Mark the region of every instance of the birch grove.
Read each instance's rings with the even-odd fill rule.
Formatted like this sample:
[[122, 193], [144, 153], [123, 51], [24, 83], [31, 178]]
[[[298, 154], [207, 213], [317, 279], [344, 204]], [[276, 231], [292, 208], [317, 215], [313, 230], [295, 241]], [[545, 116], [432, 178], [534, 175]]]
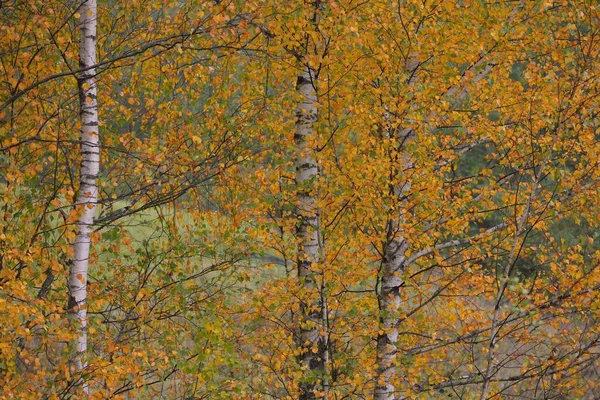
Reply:
[[593, 2], [541, 1], [495, 2], [404, 1], [232, 1], [186, 2], [171, 0], [121, 2], [18, 0], [0, 3], [0, 398], [197, 399], [364, 399], [387, 400], [440, 398], [517, 399], [600, 398], [600, 244], [599, 229], [600, 13]]

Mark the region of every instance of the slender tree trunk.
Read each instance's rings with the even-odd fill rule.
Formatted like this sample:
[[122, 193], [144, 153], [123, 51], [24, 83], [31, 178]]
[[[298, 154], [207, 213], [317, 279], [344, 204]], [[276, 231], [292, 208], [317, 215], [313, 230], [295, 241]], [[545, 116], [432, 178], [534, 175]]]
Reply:
[[[80, 107], [81, 136], [80, 143], [81, 159], [79, 189], [76, 200], [76, 206], [80, 213], [77, 225], [77, 233], [73, 248], [73, 259], [71, 263], [68, 284], [70, 293], [69, 302], [69, 307], [78, 325], [78, 335], [73, 344], [76, 352], [74, 362], [75, 372], [80, 373], [86, 368], [87, 336], [87, 311], [86, 307], [87, 285], [91, 240], [90, 236], [93, 224], [98, 195], [97, 179], [99, 168], [99, 143], [96, 71], [93, 67], [96, 63], [97, 17], [97, 9], [96, 0], [82, 0], [80, 8], [80, 45], [79, 60], [80, 68], [85, 70], [78, 77], [78, 83]], [[83, 387], [85, 393], [88, 393], [88, 387], [84, 382]]]
[[[379, 289], [377, 293], [379, 320], [379, 331], [377, 336], [376, 359], [376, 383], [374, 395], [374, 400], [392, 400], [397, 398], [395, 386], [393, 382], [396, 370], [398, 330], [399, 317], [398, 312], [400, 305], [400, 290], [403, 282], [402, 274], [406, 266], [406, 259], [405, 254], [409, 244], [403, 235], [401, 226], [404, 220], [401, 203], [405, 201], [406, 194], [410, 189], [410, 183], [405, 180], [402, 184], [396, 184], [390, 183], [390, 193], [396, 203], [401, 205], [395, 207], [397, 214], [388, 219], [386, 237], [383, 246], [383, 256], [380, 269], [379, 282]], [[410, 128], [402, 131], [400, 137], [396, 137], [399, 151], [411, 133]], [[390, 182], [395, 182], [402, 168], [393, 165], [390, 174]], [[394, 131], [390, 125], [387, 130], [388, 134], [396, 136]]]
[[[383, 246], [383, 255], [379, 275], [379, 287], [377, 293], [379, 320], [379, 331], [377, 336], [376, 359], [376, 368], [374, 400], [393, 400], [399, 398], [396, 387], [393, 382], [396, 375], [397, 347], [399, 318], [398, 311], [400, 307], [400, 292], [402, 284], [402, 274], [407, 266], [406, 251], [410, 245], [402, 230], [402, 226], [405, 221], [403, 212], [405, 203], [411, 188], [410, 180], [406, 177], [399, 178], [400, 174], [409, 169], [411, 162], [404, 153], [406, 145], [414, 133], [414, 129], [408, 121], [404, 121], [405, 129], [394, 128], [391, 114], [386, 104], [383, 103], [385, 124], [385, 134], [395, 142], [395, 148], [390, 150], [389, 193], [394, 202], [396, 214], [392, 214], [387, 223], [386, 237]], [[412, 53], [406, 61], [406, 70], [412, 75], [407, 83], [409, 87], [417, 81], [417, 70], [419, 66], [418, 53]]]
[[320, 262], [320, 246], [318, 224], [318, 214], [316, 194], [314, 186], [318, 175], [318, 169], [313, 148], [307, 143], [314, 134], [314, 124], [317, 119], [318, 110], [316, 105], [317, 99], [315, 72], [311, 68], [306, 67], [298, 77], [296, 89], [302, 98], [297, 107], [296, 112], [297, 121], [294, 138], [296, 149], [296, 178], [298, 211], [299, 217], [296, 233], [298, 244], [298, 278], [304, 293], [300, 306], [301, 317], [298, 338], [302, 352], [300, 356], [300, 362], [305, 371], [305, 378], [300, 384], [301, 395], [299, 399], [316, 399], [315, 390], [322, 391], [322, 385], [317, 385], [317, 379], [324, 380], [325, 363], [327, 359], [327, 348], [324, 336], [323, 305], [320, 294], [321, 290], [317, 275], [314, 270], [314, 265]]
[[[408, 264], [405, 254], [409, 246], [409, 242], [403, 233], [401, 227], [404, 222], [404, 215], [396, 214], [388, 220], [386, 237], [383, 247], [383, 255], [379, 277], [379, 290], [377, 294], [379, 309], [379, 330], [377, 338], [376, 357], [376, 384], [374, 394], [374, 400], [394, 400], [400, 398], [393, 383], [396, 372], [398, 331], [399, 319], [398, 312], [400, 305], [400, 290], [403, 282], [401, 276]], [[402, 170], [407, 170], [411, 167], [411, 163], [406, 156], [402, 155], [407, 144], [411, 139], [414, 133], [414, 128], [409, 121], [405, 121], [405, 129], [393, 129], [390, 113], [384, 103], [387, 136], [396, 142], [395, 154], [400, 154], [392, 163], [392, 168], [390, 172], [390, 194], [397, 203], [395, 209], [401, 211], [411, 188], [410, 180], [406, 178], [397, 179]], [[406, 84], [410, 86], [414, 85], [418, 80], [419, 57], [417, 51], [406, 58], [406, 70], [411, 75]], [[447, 95], [462, 98], [467, 95], [466, 90], [461, 90], [458, 85], [449, 89]], [[485, 77], [492, 69], [492, 63], [487, 63], [484, 69], [472, 79], [476, 82]], [[488, 61], [482, 58], [477, 64], [483, 64]], [[395, 161], [398, 165], [394, 166]]]
[[398, 236], [398, 224], [390, 220], [388, 224], [387, 242], [385, 246], [381, 268], [380, 289], [378, 294], [379, 316], [379, 332], [377, 337], [376, 358], [377, 370], [374, 400], [391, 400], [396, 399], [396, 389], [393, 383], [393, 378], [395, 374], [395, 366], [397, 357], [398, 321], [398, 311], [400, 304], [400, 288], [402, 284], [401, 274], [404, 268], [404, 252], [406, 248], [406, 243], [402, 237]]

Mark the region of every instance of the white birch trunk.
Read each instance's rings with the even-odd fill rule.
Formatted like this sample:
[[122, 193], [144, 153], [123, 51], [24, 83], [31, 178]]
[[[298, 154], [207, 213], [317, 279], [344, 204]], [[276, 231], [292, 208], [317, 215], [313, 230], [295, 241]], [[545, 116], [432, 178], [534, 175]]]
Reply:
[[[398, 183], [398, 176], [402, 170], [408, 170], [411, 161], [405, 156], [401, 156], [401, 165], [391, 166], [389, 191], [396, 204], [397, 215], [391, 217], [387, 223], [386, 239], [383, 245], [383, 255], [379, 278], [379, 289], [377, 293], [379, 320], [379, 331], [377, 336], [376, 357], [376, 368], [374, 400], [394, 400], [399, 398], [396, 392], [396, 388], [393, 382], [396, 374], [398, 329], [399, 321], [400, 293], [402, 282], [402, 274], [407, 264], [405, 254], [409, 244], [402, 231], [402, 225], [404, 223], [403, 204], [412, 186], [409, 180], [405, 178]], [[384, 104], [387, 135], [392, 138], [397, 145], [396, 151], [401, 154], [414, 132], [410, 126], [404, 129], [394, 129], [392, 125], [391, 116], [386, 105]], [[413, 75], [406, 85], [413, 85], [416, 80], [416, 70], [419, 64], [418, 53], [413, 53], [406, 62], [406, 69]]]
[[[399, 316], [398, 312], [400, 305], [400, 292], [403, 281], [402, 274], [406, 266], [406, 260], [405, 253], [408, 248], [409, 244], [403, 235], [401, 226], [404, 221], [401, 206], [395, 208], [399, 214], [388, 221], [380, 274], [380, 285], [378, 293], [379, 319], [379, 331], [377, 336], [376, 359], [376, 384], [374, 394], [374, 400], [392, 400], [397, 399], [396, 388], [393, 382], [396, 372], [397, 348]], [[403, 201], [411, 186], [409, 182], [405, 180], [404, 184], [390, 185], [390, 193], [400, 205]], [[397, 175], [402, 168], [395, 168], [391, 175]], [[401, 134], [406, 135], [411, 135], [411, 130], [407, 129]], [[396, 138], [399, 143], [405, 142], [405, 137]]]
[[[405, 253], [409, 246], [409, 242], [401, 230], [401, 226], [404, 221], [403, 215], [399, 214], [394, 218], [389, 218], [380, 275], [380, 286], [378, 294], [380, 331], [377, 336], [376, 359], [376, 384], [374, 394], [374, 400], [394, 400], [400, 398], [393, 383], [396, 373], [398, 329], [399, 319], [398, 312], [400, 305], [400, 290], [402, 283], [401, 274], [411, 261], [406, 259]], [[385, 116], [388, 126], [387, 132], [390, 137], [395, 137], [398, 144], [397, 152], [401, 153], [413, 134], [410, 122], [405, 124], [406, 128], [400, 131], [392, 129], [389, 112], [384, 104]], [[406, 86], [413, 86], [418, 81], [419, 55], [417, 51], [410, 55], [406, 61], [406, 70], [411, 74]], [[390, 191], [393, 197], [397, 199], [400, 205], [397, 209], [403, 210], [402, 203], [410, 191], [410, 181], [406, 178], [402, 185], [391, 183]], [[482, 57], [468, 68], [473, 69], [485, 64], [483, 70], [475, 75], [471, 82], [477, 83], [491, 72], [493, 63], [489, 59]], [[464, 98], [469, 92], [458, 84], [448, 89], [446, 96], [460, 99]], [[406, 157], [401, 157], [401, 163], [396, 170], [391, 170], [391, 176], [395, 177], [401, 169], [407, 169], [411, 166]], [[487, 393], [487, 379], [482, 392]], [[523, 5], [519, 5], [511, 16], [511, 20], [516, 14], [516, 10]]]
[[320, 376], [324, 380], [325, 363], [327, 359], [327, 346], [319, 331], [323, 329], [323, 304], [321, 304], [319, 283], [313, 267], [315, 263], [319, 263], [320, 246], [318, 224], [318, 214], [317, 203], [314, 186], [318, 173], [318, 169], [313, 148], [307, 143], [314, 134], [314, 124], [317, 119], [318, 110], [316, 105], [317, 97], [315, 77], [312, 69], [306, 67], [298, 77], [296, 89], [302, 98], [297, 106], [296, 113], [297, 118], [294, 139], [296, 150], [296, 175], [297, 197], [299, 220], [297, 225], [296, 236], [298, 243], [298, 279], [305, 293], [305, 297], [301, 304], [301, 318], [298, 338], [303, 352], [300, 357], [301, 364], [308, 378], [300, 384], [301, 395], [299, 399], [316, 399], [315, 390], [323, 390], [318, 386], [312, 377]]
[[[402, 283], [401, 274], [404, 267], [404, 261], [405, 241], [401, 238], [397, 238], [388, 241], [382, 263], [382, 269], [380, 291], [378, 295], [379, 311], [379, 332], [377, 337], [376, 360], [377, 367], [376, 386], [374, 396], [374, 400], [391, 400], [396, 399], [396, 389], [393, 383], [397, 356], [398, 324], [398, 311], [400, 304], [400, 287]], [[388, 235], [398, 228], [396, 223], [388, 223]]]
[[[87, 336], [87, 311], [86, 307], [87, 285], [91, 240], [90, 236], [94, 220], [94, 216], [98, 195], [97, 178], [99, 170], [99, 142], [96, 70], [93, 66], [96, 65], [97, 15], [97, 7], [96, 0], [82, 0], [80, 8], [80, 42], [79, 63], [80, 69], [84, 70], [78, 77], [81, 131], [80, 142], [81, 159], [79, 189], [76, 200], [76, 206], [80, 214], [77, 224], [77, 233], [73, 248], [73, 259], [71, 263], [68, 284], [70, 293], [69, 307], [78, 325], [78, 335], [73, 344], [75, 351], [74, 367], [76, 373], [80, 373], [86, 368]], [[83, 392], [88, 393], [87, 384], [83, 383]]]

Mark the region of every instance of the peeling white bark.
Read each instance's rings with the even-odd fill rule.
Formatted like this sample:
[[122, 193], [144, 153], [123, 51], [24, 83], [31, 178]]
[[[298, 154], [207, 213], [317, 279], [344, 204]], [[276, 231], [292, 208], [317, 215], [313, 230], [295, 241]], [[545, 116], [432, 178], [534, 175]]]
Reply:
[[[81, 131], [80, 139], [81, 163], [80, 170], [79, 189], [76, 200], [76, 206], [79, 213], [76, 238], [73, 244], [73, 258], [71, 262], [68, 283], [70, 293], [69, 307], [78, 325], [78, 335], [73, 344], [76, 354], [73, 362], [76, 373], [81, 373], [87, 366], [86, 356], [87, 348], [87, 311], [86, 307], [87, 285], [91, 240], [90, 236], [94, 220], [94, 215], [98, 198], [97, 178], [99, 170], [99, 143], [96, 71], [93, 67], [96, 63], [97, 17], [97, 7], [96, 0], [83, 0], [79, 9], [80, 17], [80, 40], [79, 65], [84, 71], [78, 77]], [[89, 390], [87, 384], [83, 383], [83, 389], [86, 394]]]

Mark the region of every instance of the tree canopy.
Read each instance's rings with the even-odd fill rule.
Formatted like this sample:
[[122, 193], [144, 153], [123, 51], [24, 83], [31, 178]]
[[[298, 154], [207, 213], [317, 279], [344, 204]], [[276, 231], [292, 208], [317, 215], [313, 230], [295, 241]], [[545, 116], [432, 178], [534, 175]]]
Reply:
[[600, 7], [595, 1], [359, 0], [271, 1], [16, 0], [0, 2], [0, 398], [337, 399], [521, 398], [526, 399], [595, 398], [600, 397], [600, 241], [599, 237], [600, 187]]

